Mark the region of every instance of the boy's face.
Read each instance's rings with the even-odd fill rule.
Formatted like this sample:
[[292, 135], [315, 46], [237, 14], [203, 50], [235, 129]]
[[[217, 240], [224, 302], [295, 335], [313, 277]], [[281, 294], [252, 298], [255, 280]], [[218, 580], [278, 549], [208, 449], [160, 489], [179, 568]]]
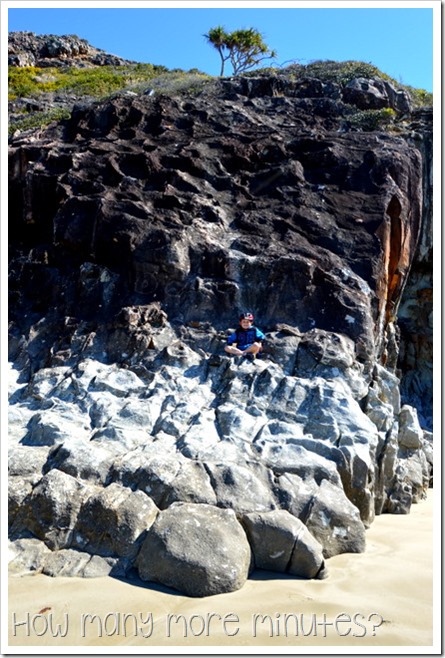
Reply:
[[240, 322], [241, 327], [244, 329], [249, 329], [252, 325], [252, 321], [248, 319], [241, 319]]

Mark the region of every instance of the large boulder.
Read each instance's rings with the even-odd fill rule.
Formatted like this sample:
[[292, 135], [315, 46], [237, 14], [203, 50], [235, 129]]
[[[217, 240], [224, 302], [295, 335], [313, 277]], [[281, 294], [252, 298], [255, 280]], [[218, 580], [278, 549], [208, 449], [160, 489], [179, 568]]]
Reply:
[[39, 446], [51, 446], [62, 443], [66, 437], [74, 434], [80, 439], [88, 440], [90, 435], [90, 428], [89, 423], [83, 414], [78, 414], [79, 410], [72, 405], [68, 405], [63, 403], [59, 403], [56, 408], [39, 411], [33, 415], [28, 424], [28, 431], [21, 441], [22, 445]]
[[23, 575], [32, 572], [37, 573], [42, 572], [46, 560], [51, 554], [51, 550], [41, 541], [36, 538], [21, 538], [8, 542], [8, 572], [15, 575]]
[[275, 510], [270, 512], [246, 514], [242, 518], [252, 550], [256, 568], [288, 573], [303, 578], [316, 578], [325, 577], [326, 573], [322, 546], [311, 534], [302, 522], [284, 510]]
[[140, 577], [144, 580], [154, 581], [179, 590], [189, 596], [199, 597], [237, 590], [245, 583], [251, 564], [251, 551], [244, 531], [232, 510], [222, 509], [204, 504], [174, 503], [168, 509], [161, 512], [145, 538], [136, 561]]
[[142, 491], [134, 491], [114, 483], [96, 491], [84, 501], [80, 509], [75, 526], [72, 545], [89, 553], [105, 556], [117, 556], [131, 559], [135, 557], [146, 533], [155, 520], [158, 510], [152, 500]]
[[107, 576], [111, 574], [122, 576], [126, 573], [123, 569], [116, 568], [116, 559], [105, 559], [98, 555], [94, 555], [73, 549], [63, 549], [52, 551], [46, 555], [42, 568], [42, 573], [49, 576], [96, 578]]
[[238, 514], [247, 512], [254, 509], [264, 511], [274, 509], [276, 505], [272, 490], [271, 475], [267, 468], [255, 462], [244, 465], [233, 463], [226, 464], [205, 462], [204, 466], [209, 475], [211, 484], [215, 492], [218, 507], [231, 508]]
[[183, 458], [180, 454], [176, 455], [172, 454], [175, 448], [171, 446], [171, 451], [161, 449], [161, 441], [157, 441], [151, 446], [152, 450], [138, 450], [130, 453], [115, 461], [111, 475], [113, 481], [121, 482], [126, 486], [143, 491], [151, 497], [160, 509], [168, 508], [173, 502], [183, 502], [216, 504], [216, 496], [210, 480], [209, 474], [204, 464], [198, 461]]
[[78, 479], [87, 481], [93, 484], [100, 484], [104, 485], [107, 482], [109, 473], [116, 457], [115, 452], [104, 446], [99, 445], [93, 441], [85, 441], [70, 436], [66, 436], [66, 441], [50, 450], [43, 472], [47, 472], [55, 468], [68, 474]]
[[338, 496], [338, 489], [327, 480], [323, 480], [319, 488], [316, 496], [311, 502], [310, 508], [305, 520], [307, 528], [323, 547], [323, 554], [327, 558], [337, 554], [346, 552], [357, 553], [363, 552], [366, 546], [365, 527], [360, 518], [359, 510], [344, 496]]
[[380, 78], [355, 78], [347, 83], [343, 91], [343, 99], [348, 103], [355, 105], [361, 109], [379, 109], [387, 107], [401, 113], [407, 113], [411, 111], [412, 107], [412, 102], [406, 91], [396, 88], [389, 82]]
[[417, 449], [421, 447], [423, 440], [423, 431], [420, 426], [416, 410], [409, 405], [404, 405], [401, 409], [399, 415], [399, 434], [398, 439], [400, 447], [407, 449]]
[[38, 538], [43, 540], [51, 550], [70, 547], [72, 543], [74, 528], [82, 502], [91, 493], [91, 488], [74, 477], [55, 469], [42, 477], [25, 499], [11, 529], [12, 536], [26, 529], [30, 531]]
[[73, 549], [50, 550], [43, 541], [30, 537], [13, 540], [9, 542], [8, 551], [8, 573], [19, 576], [40, 573], [50, 576], [79, 577], [101, 577], [112, 574], [118, 576], [122, 576], [126, 573], [120, 566], [115, 558], [105, 558]]

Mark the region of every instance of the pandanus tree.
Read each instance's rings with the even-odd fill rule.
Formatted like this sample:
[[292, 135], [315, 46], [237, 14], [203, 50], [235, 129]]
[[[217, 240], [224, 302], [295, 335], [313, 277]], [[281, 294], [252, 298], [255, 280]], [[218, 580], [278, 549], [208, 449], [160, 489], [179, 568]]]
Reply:
[[221, 68], [220, 75], [223, 76], [226, 61], [230, 61], [235, 75], [251, 69], [265, 59], [276, 58], [276, 52], [272, 50], [264, 43], [262, 35], [256, 30], [252, 28], [239, 30], [229, 33], [221, 26], [217, 26], [204, 35], [210, 44], [215, 47], [219, 54], [221, 59]]

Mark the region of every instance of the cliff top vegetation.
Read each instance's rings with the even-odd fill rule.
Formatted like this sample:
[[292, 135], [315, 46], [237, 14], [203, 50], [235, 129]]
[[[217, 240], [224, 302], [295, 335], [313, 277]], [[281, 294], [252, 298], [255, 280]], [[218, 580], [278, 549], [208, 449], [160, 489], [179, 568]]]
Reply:
[[[13, 100], [26, 96], [37, 98], [45, 92], [68, 93], [91, 96], [98, 99], [119, 91], [141, 91], [149, 83], [153, 89], [161, 91], [165, 88], [171, 94], [177, 89], [182, 90], [189, 85], [193, 87], [198, 78], [202, 81], [211, 82], [214, 78], [196, 69], [185, 71], [181, 69], [169, 69], [161, 65], [137, 63], [121, 66], [101, 66], [85, 68], [69, 67], [65, 68], [9, 67], [8, 78], [8, 99]], [[370, 63], [355, 61], [338, 62], [327, 60], [318, 60], [306, 65], [295, 63], [284, 68], [274, 67], [266, 67], [243, 73], [244, 76], [261, 75], [287, 75], [297, 79], [307, 77], [312, 77], [345, 85], [356, 77], [374, 78], [379, 77], [392, 83], [397, 87], [410, 93], [416, 106], [427, 106], [432, 104], [432, 93], [399, 83]]]
[[[180, 69], [169, 69], [165, 66], [148, 63], [127, 62], [109, 65], [87, 65], [83, 62], [75, 63], [71, 59], [64, 65], [51, 66], [49, 59], [45, 66], [10, 66], [8, 74], [8, 95], [10, 118], [9, 133], [44, 126], [53, 121], [68, 118], [74, 104], [81, 101], [88, 102], [103, 100], [116, 94], [125, 93], [136, 94], [154, 92], [172, 96], [200, 94], [203, 90], [210, 91], [219, 79], [196, 69], [187, 71]], [[356, 61], [339, 62], [326, 60], [318, 60], [305, 65], [296, 62], [280, 67], [270, 66], [242, 72], [241, 76], [284, 76], [296, 81], [306, 78], [317, 78], [324, 82], [334, 82], [343, 87], [356, 77], [380, 78], [409, 93], [415, 107], [432, 106], [432, 93], [404, 85], [391, 78], [372, 64]]]

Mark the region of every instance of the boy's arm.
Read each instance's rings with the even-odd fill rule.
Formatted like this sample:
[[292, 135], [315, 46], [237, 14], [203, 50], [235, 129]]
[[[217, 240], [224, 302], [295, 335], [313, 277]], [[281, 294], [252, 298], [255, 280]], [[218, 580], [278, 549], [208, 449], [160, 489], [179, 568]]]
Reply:
[[227, 341], [227, 345], [232, 345], [237, 342], [237, 336], [236, 332], [235, 332], [228, 336]]
[[265, 335], [262, 331], [257, 328], [255, 328], [256, 330], [256, 340], [261, 341], [265, 340], [266, 336]]

